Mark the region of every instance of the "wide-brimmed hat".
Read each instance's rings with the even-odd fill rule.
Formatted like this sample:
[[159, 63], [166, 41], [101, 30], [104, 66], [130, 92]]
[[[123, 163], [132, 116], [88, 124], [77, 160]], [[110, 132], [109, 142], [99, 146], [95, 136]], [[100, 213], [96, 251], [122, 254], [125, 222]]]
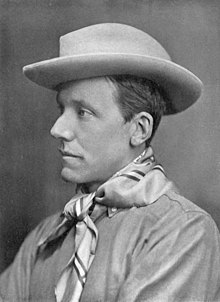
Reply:
[[56, 90], [58, 85], [69, 81], [101, 76], [124, 74], [133, 75], [146, 78], [155, 82], [163, 89], [171, 106], [167, 106], [167, 110], [164, 114], [173, 114], [184, 110], [193, 104], [201, 95], [202, 83], [193, 73], [181, 66], [172, 62], [170, 56], [162, 46], [153, 38], [143, 31], [128, 25], [113, 23], [104, 23], [90, 26], [68, 33], [60, 38], [60, 52], [59, 57], [35, 63], [24, 67], [23, 72], [30, 80], [44, 87]]

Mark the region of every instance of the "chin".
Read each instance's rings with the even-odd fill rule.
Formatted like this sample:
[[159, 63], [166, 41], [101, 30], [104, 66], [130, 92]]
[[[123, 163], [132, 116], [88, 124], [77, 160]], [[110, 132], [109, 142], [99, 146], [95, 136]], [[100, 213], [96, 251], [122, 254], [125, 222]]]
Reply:
[[[61, 172], [61, 176], [64, 181], [73, 183], [77, 184], [81, 184], [90, 182], [91, 181], [88, 175], [86, 174], [85, 176], [82, 172], [82, 170], [80, 170], [76, 171], [74, 168], [74, 170], [67, 167], [63, 167], [62, 171]], [[93, 176], [92, 179], [93, 181]]]
[[78, 171], [70, 169], [67, 167], [63, 167], [62, 171], [61, 172], [61, 176], [64, 181], [69, 183], [80, 184], [84, 184], [97, 183], [95, 182], [100, 183], [104, 182], [103, 180], [102, 182], [95, 179], [94, 178], [94, 173], [92, 173], [92, 175], [87, 173], [83, 173], [83, 171], [82, 170]]
[[63, 168], [61, 172], [61, 176], [64, 181], [74, 183], [79, 183], [79, 180], [73, 171], [70, 170], [66, 168]]

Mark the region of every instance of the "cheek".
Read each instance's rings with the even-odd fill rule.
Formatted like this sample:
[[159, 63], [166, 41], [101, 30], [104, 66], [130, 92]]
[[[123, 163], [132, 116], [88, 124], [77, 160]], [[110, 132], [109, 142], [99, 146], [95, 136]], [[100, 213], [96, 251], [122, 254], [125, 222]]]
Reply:
[[113, 153], [121, 150], [122, 149], [124, 150], [128, 148], [129, 144], [129, 133], [127, 128], [123, 127], [124, 126], [120, 124], [118, 125], [109, 125], [108, 127], [102, 128], [97, 128], [93, 132], [91, 128], [86, 140], [85, 138], [83, 141], [83, 147], [85, 151], [91, 154], [91, 153], [96, 157], [97, 157], [101, 158], [102, 154], [107, 153]]

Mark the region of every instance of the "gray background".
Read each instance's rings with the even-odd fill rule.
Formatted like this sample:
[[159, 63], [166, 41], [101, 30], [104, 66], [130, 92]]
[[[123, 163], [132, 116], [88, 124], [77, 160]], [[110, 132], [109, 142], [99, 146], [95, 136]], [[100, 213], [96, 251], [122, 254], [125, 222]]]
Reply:
[[24, 78], [21, 71], [23, 65], [57, 56], [58, 52], [58, 39], [60, 35], [88, 25], [104, 22], [118, 22], [130, 24], [146, 31], [160, 41], [175, 61], [189, 69], [199, 76], [204, 83], [204, 94], [195, 105], [185, 112], [172, 117], [164, 118], [153, 144], [158, 158], [163, 164], [170, 178], [174, 180], [184, 195], [208, 211], [220, 228], [220, 139], [220, 123], [219, 119], [220, 107], [219, 99], [220, 95], [220, 1], [209, 0], [205, 1], [145, 0], [38, 0], [1, 0], [0, 36], [0, 146], [0, 180], [1, 184], [0, 199], [0, 272], [12, 261], [19, 246], [28, 232], [42, 219], [60, 209], [73, 194], [74, 186], [61, 181], [59, 176], [60, 160], [57, 150], [57, 143], [49, 135], [49, 130], [57, 116], [54, 92], [38, 87]]

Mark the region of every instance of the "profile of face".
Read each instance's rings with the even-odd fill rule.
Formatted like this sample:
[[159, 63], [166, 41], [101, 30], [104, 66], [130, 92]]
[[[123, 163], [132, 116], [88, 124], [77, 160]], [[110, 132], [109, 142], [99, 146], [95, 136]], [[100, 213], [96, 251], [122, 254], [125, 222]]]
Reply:
[[57, 102], [60, 108], [61, 113], [51, 130], [51, 135], [61, 141], [60, 151], [62, 155], [62, 169], [61, 174], [64, 179], [71, 182], [88, 184], [88, 186], [95, 186], [104, 182], [116, 172], [134, 159], [134, 149], [130, 143], [133, 129], [132, 122], [125, 122], [121, 112], [115, 99], [116, 89], [114, 85], [104, 77], [99, 77], [65, 83], [58, 92], [57, 97]]

